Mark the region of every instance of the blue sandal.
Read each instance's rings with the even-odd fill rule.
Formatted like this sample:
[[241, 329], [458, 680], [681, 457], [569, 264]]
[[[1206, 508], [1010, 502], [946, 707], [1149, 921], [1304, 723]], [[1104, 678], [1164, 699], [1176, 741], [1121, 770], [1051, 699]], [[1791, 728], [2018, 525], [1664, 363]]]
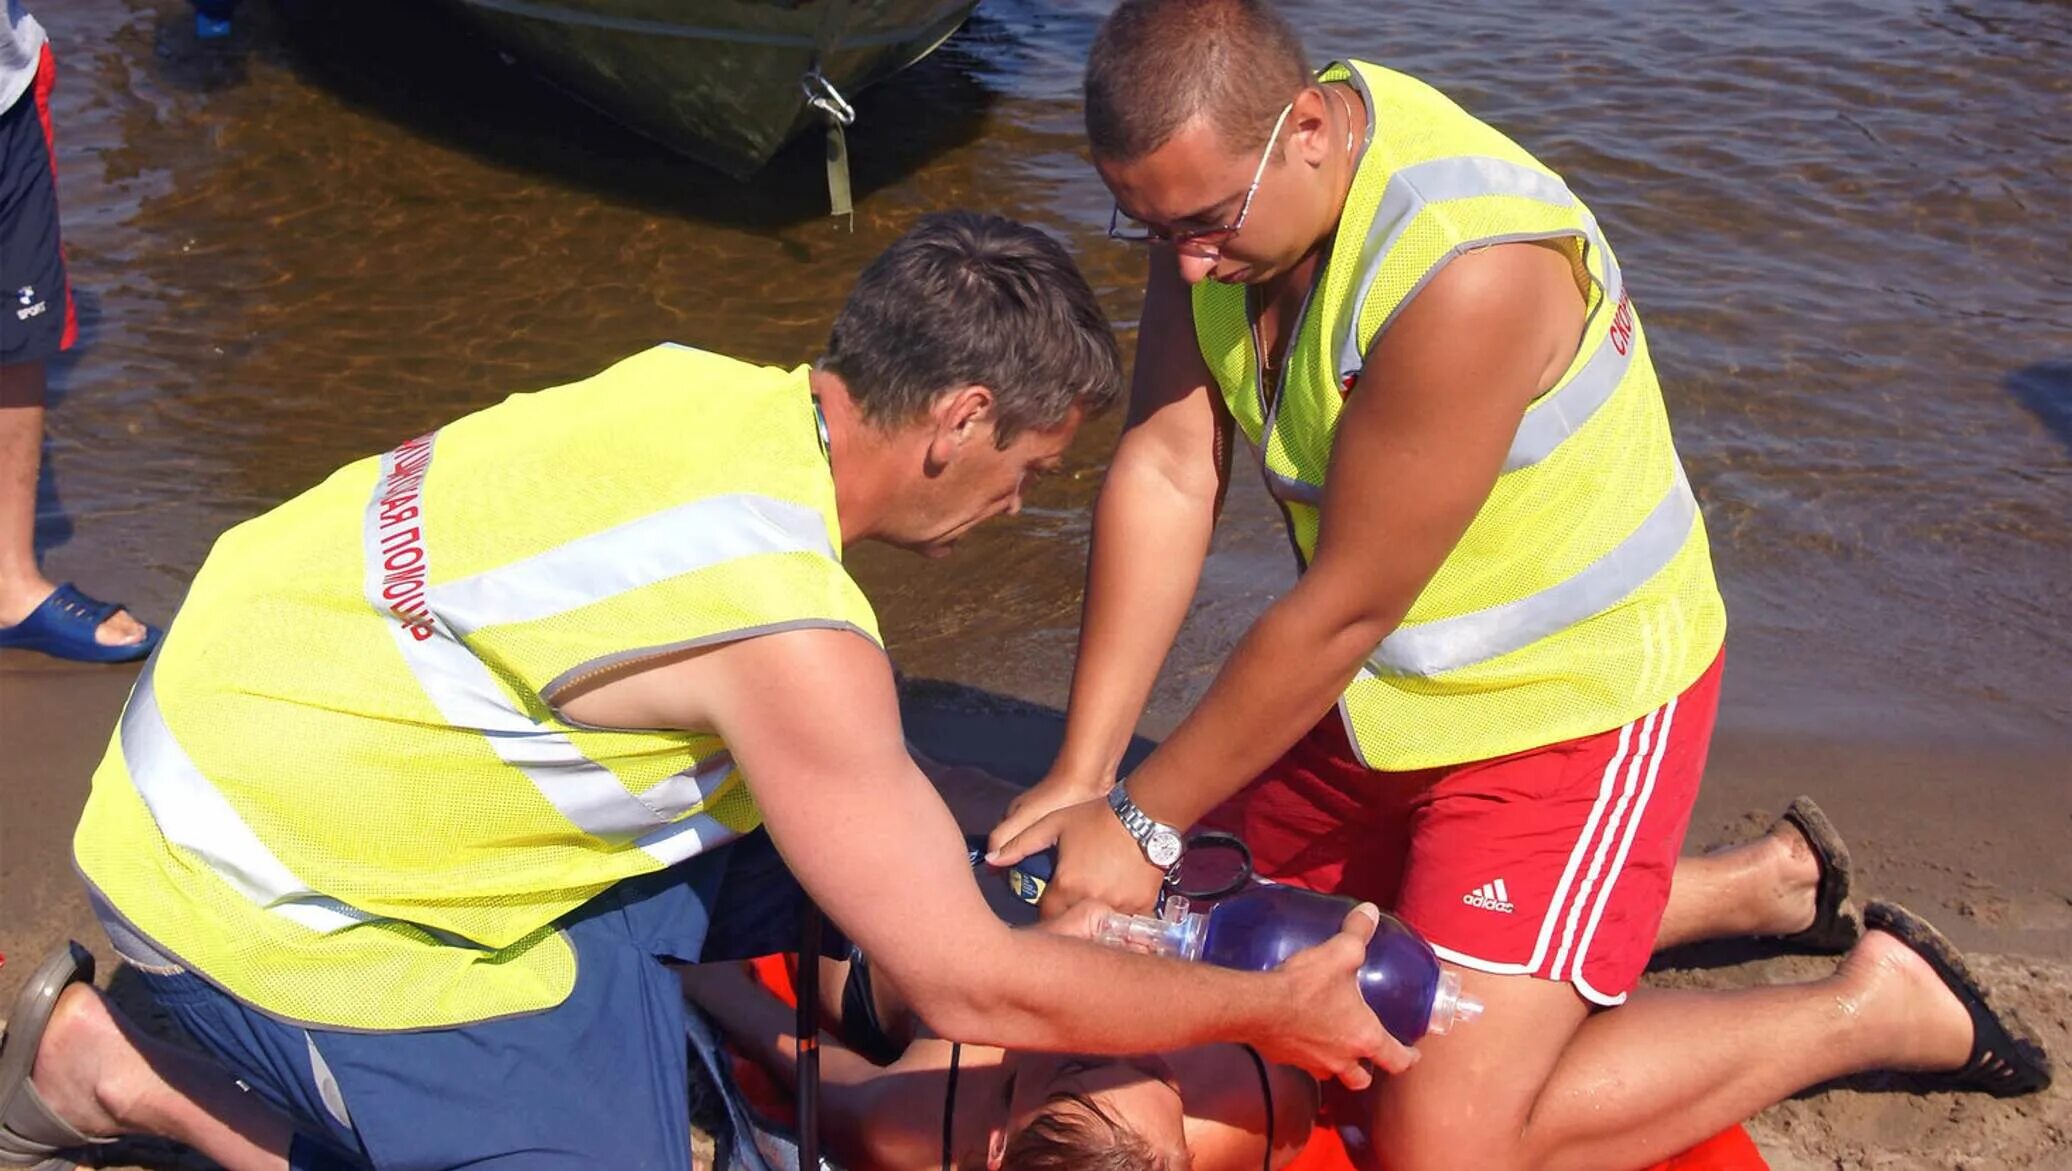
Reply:
[[147, 657], [162, 639], [163, 630], [147, 625], [145, 636], [136, 643], [117, 645], [101, 644], [95, 637], [97, 629], [113, 615], [123, 610], [122, 605], [95, 600], [68, 582], [60, 585], [21, 622], [0, 629], [0, 648], [32, 650], [63, 659], [85, 662], [109, 663], [135, 661]]

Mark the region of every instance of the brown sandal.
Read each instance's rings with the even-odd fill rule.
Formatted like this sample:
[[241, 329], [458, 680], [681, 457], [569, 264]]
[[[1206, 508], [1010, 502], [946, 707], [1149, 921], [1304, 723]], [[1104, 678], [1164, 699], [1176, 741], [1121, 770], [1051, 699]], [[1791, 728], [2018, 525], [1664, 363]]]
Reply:
[[54, 1157], [59, 1151], [115, 1141], [82, 1134], [49, 1109], [30, 1080], [38, 1050], [60, 996], [72, 983], [93, 981], [94, 956], [78, 943], [70, 941], [43, 961], [17, 995], [0, 1038], [0, 1167], [25, 1167], [40, 1171], [60, 1171], [76, 1166], [70, 1160]]
[[1844, 953], [1861, 938], [1864, 928], [1862, 917], [1852, 900], [1853, 862], [1848, 848], [1818, 805], [1808, 796], [1799, 796], [1792, 801], [1778, 821], [1790, 824], [1808, 844], [1819, 870], [1815, 896], [1815, 918], [1807, 929], [1778, 937], [1781, 942], [1812, 952], [1830, 954]]

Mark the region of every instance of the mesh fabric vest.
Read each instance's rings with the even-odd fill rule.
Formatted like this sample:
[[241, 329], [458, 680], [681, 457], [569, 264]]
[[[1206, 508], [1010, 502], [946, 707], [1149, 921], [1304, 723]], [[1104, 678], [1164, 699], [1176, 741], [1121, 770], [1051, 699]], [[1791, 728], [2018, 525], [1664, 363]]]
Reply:
[[1530, 404], [1490, 497], [1393, 633], [1376, 647], [1338, 704], [1350, 737], [1367, 766], [1394, 772], [1489, 758], [1615, 728], [1660, 705], [1695, 681], [1717, 656], [1725, 625], [1701, 517], [1676, 453], [1644, 332], [1598, 222], [1560, 178], [1508, 139], [1414, 78], [1361, 62], [1330, 65], [1319, 80], [1350, 83], [1367, 104], [1370, 130], [1321, 274], [1292, 331], [1279, 397], [1269, 405], [1261, 386], [1259, 345], [1245, 287], [1203, 282], [1191, 294], [1197, 341], [1226, 404], [1255, 447], [1304, 567], [1315, 556], [1320, 502], [1340, 412], [1374, 343], [1428, 280], [1462, 251], [1508, 242], [1551, 240], [1565, 249], [1586, 300], [1587, 322], [1577, 353], [1558, 383]]
[[331, 1027], [380, 1030], [447, 1026], [551, 1008], [573, 987], [575, 958], [553, 921], [613, 884], [718, 847], [757, 827], [761, 817], [725, 745], [712, 734], [587, 728], [562, 719], [550, 700], [566, 687], [613, 668], [696, 646], [798, 627], [841, 627], [877, 642], [874, 614], [842, 566], [832, 480], [819, 441], [806, 371], [762, 368], [682, 347], [658, 346], [577, 384], [515, 397], [341, 470], [308, 492], [224, 534], [206, 560], [167, 640], [138, 682], [100, 769], [74, 845], [77, 863], [99, 897], [155, 945], [239, 998], [277, 1017]]

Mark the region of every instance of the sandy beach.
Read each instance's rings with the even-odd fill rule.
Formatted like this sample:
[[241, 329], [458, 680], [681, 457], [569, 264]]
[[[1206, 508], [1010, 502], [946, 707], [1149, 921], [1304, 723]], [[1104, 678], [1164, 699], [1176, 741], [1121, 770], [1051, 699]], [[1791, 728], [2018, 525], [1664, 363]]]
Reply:
[[[2072, 888], [2062, 848], [2072, 815], [2062, 755], [1877, 749], [1873, 744], [1785, 740], [1730, 729], [1722, 731], [1689, 839], [1693, 850], [1733, 842], [1762, 830], [1794, 792], [1815, 792], [1854, 849], [1864, 891], [1900, 900], [1931, 918], [1976, 961], [1976, 967], [2060, 1056], [2072, 1051]], [[68, 862], [70, 831], [131, 676], [127, 670], [20, 669], [11, 664], [0, 672], [0, 739], [9, 745], [9, 775], [37, 780], [8, 802], [0, 860], [0, 984], [11, 988], [8, 973], [68, 936], [90, 943], [108, 973], [112, 961]], [[1872, 1168], [1882, 1171], [2066, 1167], [2072, 1155], [2072, 1087], [2065, 1078], [2043, 1094], [2007, 1103], [1976, 1095], [1923, 1093], [1905, 1078], [1864, 1078], [1808, 1092], [1756, 1117], [1749, 1129], [1777, 1171]], [[982, 764], [1010, 778], [1031, 779], [1058, 734], [1056, 710], [952, 684], [920, 680], [909, 685], [909, 730], [924, 747], [946, 759]], [[1662, 958], [1648, 983], [1668, 987], [1721, 987], [1811, 978], [1830, 970], [1834, 961], [1719, 945]], [[182, 1152], [152, 1145], [110, 1151], [108, 1166], [185, 1167], [207, 1165]], [[1989, 772], [2003, 795], [1989, 814], [1969, 813], [1955, 790]], [[117, 1002], [153, 1021], [148, 1003], [117, 979]]]
[[[1293, 4], [1319, 55], [1371, 54], [1430, 78], [1572, 175], [1605, 224], [1646, 314], [1684, 463], [1704, 510], [1731, 624], [1719, 731], [1686, 848], [1695, 852], [1759, 833], [1796, 793], [1814, 794], [1854, 849], [1861, 894], [1900, 900], [1941, 926], [2056, 1053], [2072, 1062], [2072, 310], [2072, 153], [2063, 136], [2072, 9], [2046, 4], [1871, 6], [1840, 17], [1752, 4], [1672, 3], [1643, 21], [1607, 0], [1554, 16], [1505, 0], [1379, 14], [1355, 0]], [[80, 302], [82, 348], [55, 368], [38, 542], [50, 573], [166, 620], [218, 532], [302, 490], [338, 465], [515, 392], [567, 382], [665, 338], [788, 365], [813, 359], [852, 273], [925, 209], [979, 206], [1036, 222], [1067, 240], [1132, 350], [1142, 259], [1103, 238], [1110, 202], [1082, 158], [1076, 75], [1105, 3], [991, 0], [944, 49], [859, 104], [856, 230], [828, 223], [816, 144], [788, 152], [746, 188], [665, 155], [498, 62], [464, 27], [398, 0], [366, 0], [375, 17], [292, 24], [253, 4], [228, 46], [198, 46], [175, 0], [45, 0], [37, 8], [64, 62], [55, 108], [67, 245]], [[850, 557], [908, 683], [909, 732], [936, 755], [1030, 781], [1049, 761], [1069, 683], [1090, 506], [1117, 431], [1113, 417], [1095, 425], [1019, 517], [980, 532], [941, 564], [866, 547]], [[92, 945], [118, 1003], [150, 1018], [97, 932], [70, 862], [70, 834], [134, 673], [0, 652], [0, 991], [68, 936]], [[1776, 1169], [2072, 1168], [2072, 1076], [2017, 1102], [1928, 1093], [1900, 1078], [1820, 1087], [1761, 1114], [1749, 1126]], [[1275, 513], [1250, 468], [1240, 475], [1196, 604], [1140, 730], [1153, 739], [1171, 729], [1255, 614], [1293, 579]], [[1832, 961], [1723, 946], [1660, 957], [1650, 983], [1710, 988], [1818, 976]], [[127, 1144], [104, 1153], [107, 1166], [193, 1167], [191, 1154]], [[382, 35], [408, 9], [414, 36]]]

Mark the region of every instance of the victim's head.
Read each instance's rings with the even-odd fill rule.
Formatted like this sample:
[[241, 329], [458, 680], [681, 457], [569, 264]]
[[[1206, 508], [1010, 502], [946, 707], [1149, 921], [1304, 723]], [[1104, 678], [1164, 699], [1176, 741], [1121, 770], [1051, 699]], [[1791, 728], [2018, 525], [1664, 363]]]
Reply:
[[1184, 1107], [1169, 1067], [1158, 1057], [1118, 1058], [1030, 1053], [1018, 1055], [1009, 1087], [1005, 1128], [996, 1131], [988, 1171], [1186, 1171], [1192, 1164], [1184, 1133]]

